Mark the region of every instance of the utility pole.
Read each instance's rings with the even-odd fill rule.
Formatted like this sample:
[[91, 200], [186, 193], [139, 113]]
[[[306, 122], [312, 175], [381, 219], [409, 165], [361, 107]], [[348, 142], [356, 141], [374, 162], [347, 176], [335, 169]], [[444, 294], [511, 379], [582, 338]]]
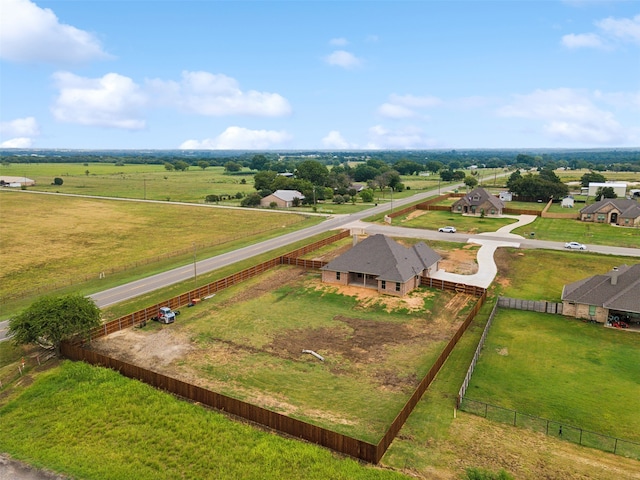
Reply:
[[197, 289], [197, 269], [196, 264], [197, 266], [197, 253], [196, 244], [197, 243], [193, 242], [194, 256], [193, 267], [194, 265], [194, 289]]

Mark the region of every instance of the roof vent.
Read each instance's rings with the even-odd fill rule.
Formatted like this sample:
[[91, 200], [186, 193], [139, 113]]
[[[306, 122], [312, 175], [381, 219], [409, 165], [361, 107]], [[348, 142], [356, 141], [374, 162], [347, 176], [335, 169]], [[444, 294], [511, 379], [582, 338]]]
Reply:
[[617, 285], [617, 281], [619, 273], [618, 268], [619, 267], [613, 267], [613, 269], [611, 275], [611, 284], [613, 285]]

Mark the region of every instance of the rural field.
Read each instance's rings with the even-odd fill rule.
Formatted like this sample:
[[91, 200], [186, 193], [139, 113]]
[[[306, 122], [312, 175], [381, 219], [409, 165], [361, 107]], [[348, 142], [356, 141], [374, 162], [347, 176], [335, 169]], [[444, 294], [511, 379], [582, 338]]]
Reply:
[[[321, 284], [319, 273], [310, 273], [296, 267], [280, 267], [242, 285], [219, 292], [216, 297], [183, 312], [176, 324], [165, 326], [150, 324], [141, 329], [125, 330], [93, 342], [91, 348], [110, 356], [203, 386], [209, 389], [373, 443], [377, 443], [463, 320], [476, 299], [469, 296], [422, 288], [405, 298], [380, 296], [374, 290]], [[313, 350], [325, 359], [321, 361], [302, 350]]]
[[263, 239], [279, 235], [320, 222], [324, 218], [294, 214], [173, 204], [104, 200], [39, 194], [27, 192], [2, 192], [0, 196], [4, 234], [0, 238], [0, 260], [3, 266], [0, 276], [0, 295], [3, 299], [3, 317], [11, 309], [10, 300], [30, 298], [58, 287], [93, 282], [94, 291], [114, 285], [114, 281], [122, 281], [130, 275], [144, 275], [193, 261], [194, 254], [202, 258]]

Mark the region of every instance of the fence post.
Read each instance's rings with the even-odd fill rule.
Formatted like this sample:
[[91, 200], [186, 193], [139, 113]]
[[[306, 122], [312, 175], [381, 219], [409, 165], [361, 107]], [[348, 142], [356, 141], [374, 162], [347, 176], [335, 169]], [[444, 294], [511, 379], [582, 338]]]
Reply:
[[517, 422], [517, 411], [514, 410], [514, 426], [516, 426]]
[[616, 454], [617, 446], [618, 439], [616, 437], [615, 440], [613, 453]]
[[485, 413], [484, 418], [487, 418], [488, 405], [489, 404], [485, 403]]
[[579, 444], [582, 445], [582, 435], [583, 431], [584, 430], [580, 429], [580, 433]]

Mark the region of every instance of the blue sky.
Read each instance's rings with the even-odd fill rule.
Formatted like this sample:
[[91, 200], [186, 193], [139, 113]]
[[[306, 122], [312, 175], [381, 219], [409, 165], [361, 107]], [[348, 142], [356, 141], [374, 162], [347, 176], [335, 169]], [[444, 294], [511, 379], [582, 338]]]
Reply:
[[640, 146], [640, 1], [541, 0], [463, 1], [276, 1], [62, 0], [54, 1], [0, 0], [0, 146], [12, 148], [130, 149], [328, 149], [607, 148]]

